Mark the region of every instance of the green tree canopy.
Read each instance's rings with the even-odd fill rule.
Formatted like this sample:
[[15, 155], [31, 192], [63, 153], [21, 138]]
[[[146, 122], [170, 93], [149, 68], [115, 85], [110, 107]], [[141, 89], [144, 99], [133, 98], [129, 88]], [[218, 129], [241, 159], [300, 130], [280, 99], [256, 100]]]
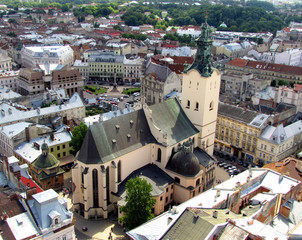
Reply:
[[73, 149], [71, 150], [71, 154], [73, 154], [75, 156], [78, 151], [79, 151], [81, 147], [88, 129], [88, 127], [82, 122], [80, 122], [80, 125], [73, 128], [72, 135], [71, 139], [70, 144], [71, 145]]
[[156, 200], [152, 198], [151, 192], [153, 187], [144, 179], [137, 177], [129, 180], [126, 184], [126, 205], [121, 207], [121, 210], [124, 214], [121, 220], [126, 226], [127, 228], [132, 229], [140, 225], [153, 218], [153, 214], [150, 212], [155, 204]]

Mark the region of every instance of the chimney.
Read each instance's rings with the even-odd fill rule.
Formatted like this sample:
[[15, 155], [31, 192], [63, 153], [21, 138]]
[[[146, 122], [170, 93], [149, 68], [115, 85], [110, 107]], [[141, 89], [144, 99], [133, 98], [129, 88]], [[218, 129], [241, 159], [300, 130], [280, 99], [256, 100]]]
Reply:
[[26, 127], [25, 129], [26, 141], [29, 142], [30, 142], [30, 131], [29, 127]]
[[55, 138], [54, 139], [54, 135], [55, 134], [51, 133], [50, 138], [53, 142]]
[[169, 225], [173, 219], [170, 217], [168, 217], [167, 221], [167, 225]]
[[27, 200], [32, 200], [33, 199], [32, 196], [33, 195], [37, 193], [37, 191], [36, 187], [31, 188], [26, 190], [26, 194]]
[[213, 210], [213, 216], [212, 214], [213, 218], [217, 218], [218, 214], [219, 213], [215, 210], [214, 212]]

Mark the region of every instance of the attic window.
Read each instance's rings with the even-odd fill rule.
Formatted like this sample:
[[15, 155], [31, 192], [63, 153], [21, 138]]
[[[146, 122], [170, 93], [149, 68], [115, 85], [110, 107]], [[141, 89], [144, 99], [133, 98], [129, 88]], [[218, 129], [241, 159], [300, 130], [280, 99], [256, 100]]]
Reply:
[[112, 142], [114, 145], [116, 143], [116, 139], [113, 139]]

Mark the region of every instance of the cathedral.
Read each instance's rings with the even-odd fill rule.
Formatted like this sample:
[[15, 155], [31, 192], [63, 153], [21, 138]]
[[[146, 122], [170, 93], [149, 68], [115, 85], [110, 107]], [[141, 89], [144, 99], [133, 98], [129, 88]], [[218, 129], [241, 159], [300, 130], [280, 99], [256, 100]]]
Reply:
[[75, 158], [75, 163], [72, 170], [73, 190], [73, 202], [74, 210], [87, 219], [107, 218], [110, 212], [114, 212], [120, 214], [119, 207], [125, 204], [125, 184], [130, 178], [138, 176], [147, 180], [153, 186], [152, 195], [157, 201], [152, 211], [157, 215], [168, 209], [171, 204], [179, 204], [197, 195], [212, 186], [215, 176], [214, 172], [215, 166], [212, 156], [213, 152], [219, 96], [220, 82], [220, 72], [214, 68], [211, 57], [212, 41], [210, 35], [210, 26], [205, 22], [201, 28], [201, 35], [196, 39], [197, 51], [193, 64], [186, 67], [183, 75], [181, 103], [177, 98], [167, 100], [150, 106], [143, 104], [141, 109], [103, 122], [96, 123], [90, 126], [86, 135], [82, 146]]

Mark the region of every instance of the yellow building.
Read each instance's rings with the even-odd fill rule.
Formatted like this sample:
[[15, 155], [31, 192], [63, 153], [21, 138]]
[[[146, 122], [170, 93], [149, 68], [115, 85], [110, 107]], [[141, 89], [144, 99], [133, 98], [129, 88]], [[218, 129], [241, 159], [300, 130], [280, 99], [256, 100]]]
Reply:
[[231, 105], [223, 103], [219, 103], [218, 112], [216, 132], [215, 141], [215, 150], [218, 154], [223, 155], [235, 156], [236, 157], [250, 162], [255, 160], [257, 143], [257, 140], [261, 133], [261, 132], [265, 127], [269, 118], [269, 115], [263, 114]]
[[123, 63], [124, 57], [123, 55], [117, 55], [112, 52], [108, 52], [104, 51], [96, 54], [91, 54], [88, 59], [89, 79], [89, 80], [93, 81], [102, 82], [109, 82], [113, 83], [115, 78], [117, 83], [123, 81], [124, 65]]
[[256, 154], [257, 160], [265, 164], [272, 162], [276, 162], [281, 160], [289, 156], [294, 153], [301, 148], [302, 136], [302, 121], [300, 120], [285, 127], [283, 125], [279, 125], [276, 127], [271, 126], [267, 126], [260, 136], [258, 140]]
[[73, 163], [74, 158], [69, 151], [73, 148], [70, 146], [71, 136], [70, 132], [66, 130], [64, 131], [50, 134], [49, 136], [46, 136], [30, 139], [29, 143], [26, 141], [17, 146], [13, 151], [17, 159], [19, 159], [21, 164], [26, 163], [28, 164], [30, 169], [32, 168], [32, 164], [39, 156], [42, 152], [41, 147], [44, 143], [48, 145], [49, 151], [54, 157], [60, 161], [60, 167], [69, 168]]

